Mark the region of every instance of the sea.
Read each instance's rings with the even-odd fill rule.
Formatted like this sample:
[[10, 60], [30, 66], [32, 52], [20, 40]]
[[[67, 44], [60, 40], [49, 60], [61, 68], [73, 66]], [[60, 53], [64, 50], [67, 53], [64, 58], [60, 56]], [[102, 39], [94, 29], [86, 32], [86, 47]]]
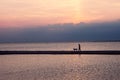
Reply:
[[[120, 80], [120, 55], [94, 55], [76, 55], [78, 54], [72, 55], [43, 55], [45, 54], [40, 55], [36, 54], [28, 55], [23, 55], [17, 54], [19, 55], [0, 55], [0, 80]], [[81, 46], [81, 50], [83, 51], [92, 50], [120, 50], [120, 42], [60, 42], [58, 43], [0, 43], [0, 51], [66, 51], [73, 50], [73, 48], [78, 48], [78, 44], [82, 45]]]

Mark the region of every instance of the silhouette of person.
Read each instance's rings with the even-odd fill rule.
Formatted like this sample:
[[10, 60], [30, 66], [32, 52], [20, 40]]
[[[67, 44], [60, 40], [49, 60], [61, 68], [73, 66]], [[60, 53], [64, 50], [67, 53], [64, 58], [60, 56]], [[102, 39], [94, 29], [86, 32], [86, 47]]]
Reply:
[[79, 51], [81, 51], [81, 45], [79, 43], [78, 46]]

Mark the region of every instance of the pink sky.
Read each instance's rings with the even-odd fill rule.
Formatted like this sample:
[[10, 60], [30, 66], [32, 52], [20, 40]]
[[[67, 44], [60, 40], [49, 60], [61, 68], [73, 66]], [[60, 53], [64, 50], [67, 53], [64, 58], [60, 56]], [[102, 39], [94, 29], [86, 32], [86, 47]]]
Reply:
[[56, 24], [71, 23], [87, 22], [102, 21], [109, 21], [116, 20], [120, 19], [120, 0], [0, 0], [0, 27], [18, 27], [31, 26], [35, 26], [52, 24]]

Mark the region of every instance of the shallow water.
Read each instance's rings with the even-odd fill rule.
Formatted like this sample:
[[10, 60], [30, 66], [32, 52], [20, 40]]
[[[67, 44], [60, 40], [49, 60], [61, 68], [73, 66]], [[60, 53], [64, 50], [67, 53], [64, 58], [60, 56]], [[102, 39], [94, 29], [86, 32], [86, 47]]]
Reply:
[[66, 50], [64, 51], [69, 50], [73, 50], [73, 48], [78, 48], [78, 44], [82, 45], [81, 46], [81, 50], [120, 50], [120, 42], [70, 42], [66, 43], [6, 43], [0, 44], [0, 50], [6, 51], [7, 50], [13, 50], [15, 51], [20, 50], [24, 51], [23, 50], [27, 51], [26, 50], [33, 51], [46, 50], [44, 51], [54, 50], [56, 51], [59, 50], [63, 51]]
[[[120, 55], [0, 55], [0, 80], [119, 80], [120, 78]], [[4, 44], [0, 44], [0, 50], [30, 50], [34, 51], [41, 50], [71, 50], [76, 47], [77, 49], [79, 41], [78, 43], [14, 43], [16, 44], [12, 43], [8, 44], [9, 43]], [[120, 42], [82, 42], [81, 45], [81, 49], [84, 50], [120, 50]]]
[[120, 73], [119, 75], [120, 69], [120, 57], [119, 55], [115, 56], [117, 55], [1, 55], [0, 58], [0, 80], [119, 80], [120, 78]]

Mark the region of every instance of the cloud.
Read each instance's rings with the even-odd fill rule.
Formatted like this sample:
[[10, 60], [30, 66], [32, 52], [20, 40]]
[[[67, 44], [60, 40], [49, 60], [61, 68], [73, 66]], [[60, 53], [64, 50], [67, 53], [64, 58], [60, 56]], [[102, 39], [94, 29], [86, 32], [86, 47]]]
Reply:
[[116, 40], [120, 40], [120, 20], [116, 21], [109, 22], [93, 23], [82, 23], [76, 24], [76, 25], [71, 23], [67, 24], [62, 24], [50, 25], [42, 27], [29, 28], [21, 29], [14, 29], [14, 28], [10, 30], [8, 29], [1, 29], [0, 32], [0, 42], [61, 42], [78, 41], [107, 41]]

